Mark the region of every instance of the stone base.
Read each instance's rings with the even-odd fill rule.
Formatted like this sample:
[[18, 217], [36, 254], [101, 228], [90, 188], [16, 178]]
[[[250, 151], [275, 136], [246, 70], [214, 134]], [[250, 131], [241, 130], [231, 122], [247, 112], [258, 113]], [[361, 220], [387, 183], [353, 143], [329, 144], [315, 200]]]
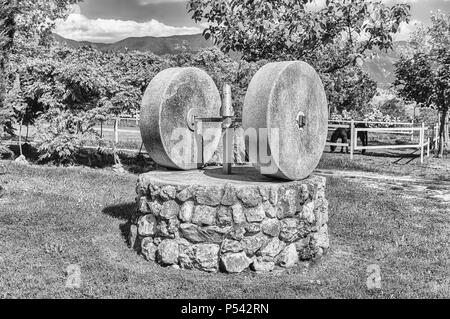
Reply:
[[327, 223], [328, 219], [328, 203], [325, 197], [325, 178], [316, 176], [297, 182], [276, 181], [260, 175], [257, 170], [250, 167], [236, 167], [231, 176], [222, 175], [222, 168], [211, 168], [195, 171], [158, 171], [140, 175], [137, 186], [138, 212], [131, 219], [130, 244], [148, 260], [157, 262], [162, 265], [213, 272], [222, 271], [232, 273], [239, 273], [249, 268], [258, 272], [269, 272], [277, 267], [288, 268], [293, 267], [300, 261], [320, 258], [329, 246]]

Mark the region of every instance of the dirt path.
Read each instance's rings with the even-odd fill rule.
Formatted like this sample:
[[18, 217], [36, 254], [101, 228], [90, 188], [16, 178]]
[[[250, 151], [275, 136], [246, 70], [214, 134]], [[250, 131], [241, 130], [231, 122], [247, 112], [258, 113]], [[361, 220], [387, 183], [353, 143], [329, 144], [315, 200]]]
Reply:
[[438, 200], [445, 203], [450, 203], [450, 182], [432, 180], [420, 179], [410, 176], [397, 176], [358, 171], [342, 171], [322, 169], [316, 170], [316, 174], [327, 177], [340, 177], [358, 182], [374, 188], [380, 188], [384, 189], [389, 188], [393, 190], [402, 191], [408, 196], [411, 196], [421, 198], [430, 198]]

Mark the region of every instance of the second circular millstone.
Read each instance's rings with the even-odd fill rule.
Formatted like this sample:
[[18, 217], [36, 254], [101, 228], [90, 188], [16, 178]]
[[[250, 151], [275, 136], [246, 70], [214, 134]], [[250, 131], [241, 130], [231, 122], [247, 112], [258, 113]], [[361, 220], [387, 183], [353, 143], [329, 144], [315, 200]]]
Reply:
[[315, 70], [308, 63], [297, 61], [270, 63], [261, 68], [255, 75], [250, 84], [245, 98], [243, 112], [243, 125], [247, 135], [247, 149], [252, 163], [263, 175], [286, 180], [299, 180], [307, 178], [317, 166], [323, 153], [326, 143], [328, 123], [328, 109], [326, 95], [321, 79]]
[[140, 126], [142, 138], [146, 148], [153, 160], [160, 165], [169, 168], [185, 170], [195, 169], [211, 159], [220, 142], [221, 132], [221, 123], [202, 123], [203, 145], [197, 145], [193, 127], [193, 116], [206, 117], [220, 117], [221, 98], [218, 89], [210, 76], [205, 72], [197, 68], [189, 67], [187, 68], [170, 68], [158, 73], [148, 86], [142, 101]]

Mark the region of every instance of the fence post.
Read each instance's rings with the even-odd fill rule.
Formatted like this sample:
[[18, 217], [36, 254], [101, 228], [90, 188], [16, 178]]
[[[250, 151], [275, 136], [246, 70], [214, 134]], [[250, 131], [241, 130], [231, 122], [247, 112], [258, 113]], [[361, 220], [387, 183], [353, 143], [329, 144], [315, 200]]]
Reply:
[[438, 129], [436, 124], [435, 123], [434, 130], [433, 139], [434, 145], [434, 149], [437, 149], [437, 139]]
[[203, 167], [204, 163], [203, 150], [203, 122], [194, 120], [194, 127], [195, 145], [197, 152], [196, 156], [197, 166], [199, 168]]
[[226, 83], [223, 88], [222, 105], [221, 110], [221, 114], [223, 121], [222, 127], [224, 131], [223, 136], [223, 174], [227, 175], [231, 175], [232, 171], [233, 157], [234, 148], [233, 139], [234, 132], [232, 127], [231, 129], [231, 118], [233, 114], [232, 101], [232, 96], [231, 85]]
[[355, 145], [357, 142], [355, 138], [355, 127], [354, 120], [351, 120], [350, 131], [351, 129], [350, 146], [350, 159], [352, 160], [354, 159], [354, 155]]
[[447, 119], [445, 120], [444, 131], [444, 142], [443, 140], [444, 145], [447, 145], [449, 142], [449, 125]]
[[430, 157], [430, 144], [431, 142], [429, 137], [428, 136], [427, 151], [427, 157]]
[[421, 164], [423, 164], [424, 160], [424, 133], [425, 125], [426, 124], [422, 123], [422, 127], [420, 131], [420, 140], [419, 142], [420, 148]]
[[114, 135], [115, 143], [118, 144], [119, 142], [119, 117], [116, 117], [115, 121], [114, 130]]
[[439, 125], [437, 122], [436, 127], [436, 141], [435, 139], [436, 150], [438, 149], [439, 145]]

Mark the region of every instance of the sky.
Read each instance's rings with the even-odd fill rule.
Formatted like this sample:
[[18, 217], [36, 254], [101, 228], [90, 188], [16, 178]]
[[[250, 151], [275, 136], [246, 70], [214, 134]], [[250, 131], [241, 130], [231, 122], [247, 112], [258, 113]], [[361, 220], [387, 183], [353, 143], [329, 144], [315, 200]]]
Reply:
[[[205, 26], [194, 23], [187, 12], [186, 7], [186, 0], [84, 0], [83, 2], [72, 7], [71, 12], [67, 20], [58, 22], [56, 32], [62, 36], [70, 39], [95, 42], [109, 43], [118, 41], [128, 37], [134, 37], [153, 36], [158, 37], [176, 35], [194, 34], [201, 33]], [[380, 0], [390, 5], [398, 2], [411, 3], [412, 20], [409, 25], [403, 25], [400, 34], [396, 36], [396, 40], [406, 40], [416, 23], [429, 23], [430, 12], [440, 10], [446, 13], [450, 13], [450, 0]], [[316, 6], [323, 6], [326, 0], [316, 0]]]

